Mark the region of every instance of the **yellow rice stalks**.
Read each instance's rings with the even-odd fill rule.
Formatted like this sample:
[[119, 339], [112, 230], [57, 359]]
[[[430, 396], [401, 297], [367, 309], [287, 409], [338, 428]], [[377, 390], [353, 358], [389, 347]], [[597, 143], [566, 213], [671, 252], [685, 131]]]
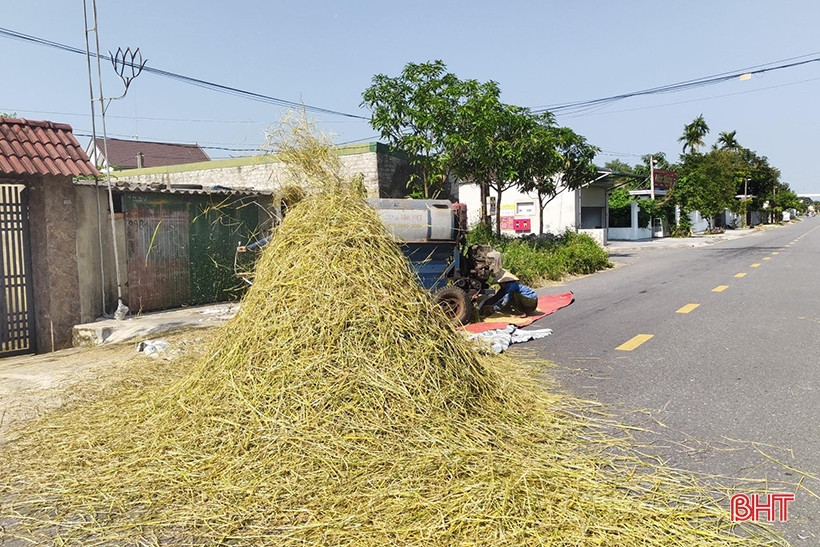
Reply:
[[374, 211], [363, 202], [359, 192], [334, 177], [291, 210], [259, 261], [255, 280], [234, 320], [214, 335], [207, 356], [192, 364], [185, 377], [168, 386], [159, 379], [142, 386], [126, 383], [105, 396], [70, 406], [38, 423], [30, 432], [0, 450], [0, 499], [7, 537], [25, 537], [44, 544], [79, 545], [467, 546], [554, 545], [666, 546], [769, 545], [778, 541], [753, 530], [738, 535], [727, 515], [695, 480], [633, 457], [613, 455], [624, 443], [599, 432], [591, 443], [587, 421], [568, 412], [578, 404], [536, 385], [527, 371], [505, 360], [480, 356], [457, 333], [413, 278], [402, 255]]

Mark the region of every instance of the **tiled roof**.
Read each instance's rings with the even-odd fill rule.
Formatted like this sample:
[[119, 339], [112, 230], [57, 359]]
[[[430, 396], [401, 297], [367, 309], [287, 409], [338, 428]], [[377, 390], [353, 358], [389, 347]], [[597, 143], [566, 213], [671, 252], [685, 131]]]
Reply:
[[[141, 153], [144, 159], [142, 167], [146, 168], [173, 165], [210, 161], [209, 156], [197, 145], [114, 139], [107, 139], [108, 163], [116, 169], [130, 169], [138, 167], [137, 156]], [[104, 152], [102, 139], [96, 139], [96, 147], [104, 158]]]
[[14, 118], [0, 118], [0, 174], [25, 175], [99, 176], [100, 174], [94, 167], [83, 149], [73, 135], [71, 126], [67, 124], [59, 124], [47, 121], [36, 121]]

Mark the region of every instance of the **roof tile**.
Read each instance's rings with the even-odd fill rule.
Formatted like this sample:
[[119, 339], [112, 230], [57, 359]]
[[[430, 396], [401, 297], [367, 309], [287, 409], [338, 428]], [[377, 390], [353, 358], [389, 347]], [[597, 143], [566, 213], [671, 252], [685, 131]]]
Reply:
[[70, 125], [53, 123], [48, 121], [32, 121], [20, 118], [0, 118], [0, 174], [35, 175], [100, 176], [99, 172], [92, 164], [74, 136]]
[[23, 166], [24, 174], [37, 174], [38, 172], [30, 158], [26, 156], [22, 156], [18, 158], [19, 163]]
[[[144, 158], [143, 167], [154, 167], [211, 161], [209, 156], [197, 145], [143, 141], [136, 141], [120, 139], [107, 139], [107, 156], [111, 165], [121, 169], [137, 168], [137, 157], [141, 152]], [[101, 156], [106, 157], [103, 146], [102, 139], [98, 138], [95, 143], [97, 148], [101, 151]]]

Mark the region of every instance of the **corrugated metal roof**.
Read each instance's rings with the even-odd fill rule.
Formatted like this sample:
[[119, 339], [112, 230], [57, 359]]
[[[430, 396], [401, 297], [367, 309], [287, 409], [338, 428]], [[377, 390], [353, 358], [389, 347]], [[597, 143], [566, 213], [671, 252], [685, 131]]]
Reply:
[[14, 175], [60, 175], [78, 177], [100, 175], [74, 136], [70, 125], [53, 123], [49, 121], [35, 121], [18, 118], [0, 118], [0, 173]]
[[[143, 158], [143, 168], [194, 163], [199, 162], [210, 161], [209, 156], [197, 145], [116, 139], [107, 139], [108, 164], [117, 169], [130, 169], [138, 167], [137, 155], [142, 154]], [[105, 157], [102, 138], [98, 138], [95, 143], [101, 157]]]
[[[218, 194], [241, 195], [251, 196], [258, 195], [272, 195], [273, 192], [269, 190], [255, 190], [245, 187], [238, 187], [234, 188], [223, 186], [218, 186], [204, 187], [200, 185], [188, 184], [155, 185], [147, 184], [141, 184], [119, 181], [112, 182], [112, 190], [120, 192], [161, 193], [178, 194]], [[93, 181], [77, 181], [76, 184], [83, 186], [94, 186], [98, 184]], [[106, 188], [106, 184], [102, 182], [97, 185], [101, 188]]]

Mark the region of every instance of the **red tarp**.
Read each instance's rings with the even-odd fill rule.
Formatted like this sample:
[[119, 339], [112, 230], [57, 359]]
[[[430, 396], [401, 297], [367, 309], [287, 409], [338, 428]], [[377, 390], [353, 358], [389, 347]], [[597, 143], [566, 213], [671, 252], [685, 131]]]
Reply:
[[524, 327], [571, 304], [574, 298], [572, 292], [548, 295], [538, 297], [538, 306], [535, 314], [524, 318], [520, 318], [512, 315], [497, 313], [485, 318], [482, 322], [465, 325], [463, 328], [468, 331], [474, 333], [482, 332], [487, 330], [502, 329], [506, 328], [509, 324], [513, 324], [519, 327]]

